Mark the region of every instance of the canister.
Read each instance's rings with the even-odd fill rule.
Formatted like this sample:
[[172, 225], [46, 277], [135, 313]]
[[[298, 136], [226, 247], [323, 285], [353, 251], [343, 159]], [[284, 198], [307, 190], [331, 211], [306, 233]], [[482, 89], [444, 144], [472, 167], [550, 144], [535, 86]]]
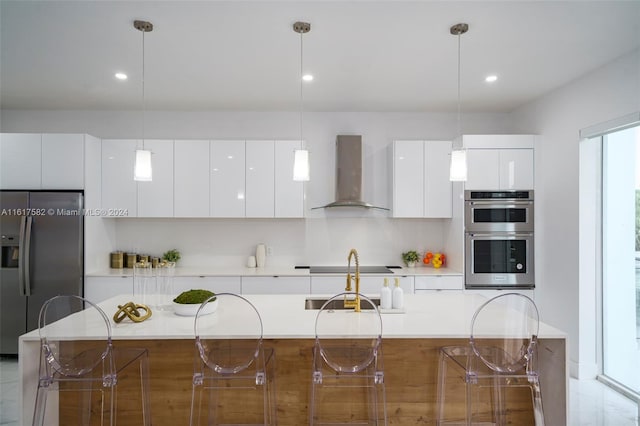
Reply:
[[110, 266], [111, 268], [122, 269], [124, 266], [124, 253], [120, 251], [115, 251], [117, 252], [112, 252], [110, 255]]
[[128, 253], [126, 254], [125, 263], [125, 267], [128, 268], [133, 268], [135, 264], [137, 261], [137, 255], [134, 253]]

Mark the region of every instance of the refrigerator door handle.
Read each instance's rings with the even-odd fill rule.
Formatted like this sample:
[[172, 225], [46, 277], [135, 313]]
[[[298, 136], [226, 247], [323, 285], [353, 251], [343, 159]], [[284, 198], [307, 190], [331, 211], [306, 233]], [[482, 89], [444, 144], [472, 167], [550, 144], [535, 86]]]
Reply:
[[26, 220], [25, 242], [24, 249], [24, 295], [29, 296], [31, 295], [30, 276], [30, 262], [31, 234], [33, 217], [27, 215]]
[[20, 229], [18, 251], [18, 279], [19, 291], [21, 296], [26, 296], [25, 292], [24, 271], [24, 258], [25, 260], [24, 252], [25, 242], [26, 220], [26, 216], [21, 216]]

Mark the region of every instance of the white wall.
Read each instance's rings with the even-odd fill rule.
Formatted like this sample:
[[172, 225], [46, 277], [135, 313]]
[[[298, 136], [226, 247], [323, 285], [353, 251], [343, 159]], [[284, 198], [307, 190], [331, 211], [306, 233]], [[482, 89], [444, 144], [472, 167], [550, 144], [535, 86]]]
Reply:
[[541, 98], [514, 111], [512, 115], [515, 133], [534, 133], [542, 135], [541, 142], [536, 148], [536, 201], [537, 205], [536, 234], [541, 249], [536, 261], [536, 275], [537, 279], [536, 300], [539, 304], [543, 320], [569, 333], [570, 342], [569, 351], [572, 375], [578, 377], [593, 377], [597, 371], [596, 334], [596, 308], [593, 296], [586, 299], [592, 301], [591, 305], [580, 304], [581, 294], [595, 294], [596, 289], [591, 285], [579, 283], [579, 222], [579, 131], [584, 128], [640, 110], [640, 51], [635, 51]]
[[[390, 219], [387, 212], [361, 210], [309, 210], [334, 201], [335, 183], [334, 143], [337, 134], [359, 134], [363, 136], [363, 198], [376, 206], [391, 207], [390, 190], [390, 173], [387, 146], [395, 139], [447, 140], [456, 137], [456, 113], [409, 113], [307, 112], [304, 116], [304, 138], [311, 153], [311, 181], [306, 184], [306, 219], [288, 220], [173, 219], [169, 220], [109, 219], [115, 226], [115, 248], [159, 254], [175, 246], [183, 252], [182, 265], [223, 264], [243, 265], [259, 241], [273, 246], [274, 255], [267, 261], [278, 265], [344, 263], [350, 248], [357, 247], [363, 264], [401, 264], [400, 252], [410, 250], [444, 250], [449, 256], [450, 263], [462, 272], [461, 227], [456, 227], [461, 238], [455, 238], [454, 227], [460, 221], [436, 220]], [[145, 135], [151, 139], [299, 139], [299, 117], [297, 112], [183, 112], [147, 111]], [[75, 132], [92, 134], [101, 138], [136, 138], [141, 134], [140, 111], [25, 111], [3, 110], [1, 114], [2, 132]], [[470, 133], [509, 133], [508, 114], [465, 114], [462, 119], [464, 131]]]

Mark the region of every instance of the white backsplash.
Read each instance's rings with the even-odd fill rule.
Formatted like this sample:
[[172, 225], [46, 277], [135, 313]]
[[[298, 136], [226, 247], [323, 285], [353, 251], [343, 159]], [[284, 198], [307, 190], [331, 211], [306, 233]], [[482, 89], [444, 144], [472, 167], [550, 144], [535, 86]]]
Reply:
[[267, 256], [267, 265], [276, 266], [345, 264], [350, 248], [356, 248], [360, 255], [360, 260], [363, 265], [381, 264], [386, 265], [402, 265], [401, 252], [413, 249], [421, 251], [443, 249], [443, 236], [449, 220], [423, 220], [392, 219], [384, 217], [333, 217], [308, 219], [106, 219], [116, 221], [116, 248], [122, 250], [154, 255], [160, 255], [166, 250], [177, 248], [183, 255], [179, 265], [196, 267], [217, 266], [244, 266], [248, 256], [255, 254], [255, 245], [262, 242], [272, 249], [272, 254]]

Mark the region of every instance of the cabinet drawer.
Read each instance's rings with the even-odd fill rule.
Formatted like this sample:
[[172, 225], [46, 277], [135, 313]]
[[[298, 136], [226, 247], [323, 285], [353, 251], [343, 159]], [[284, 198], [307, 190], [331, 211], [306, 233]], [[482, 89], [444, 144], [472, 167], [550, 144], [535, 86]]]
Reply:
[[205, 276], [186, 277], [182, 276], [174, 278], [174, 293], [177, 295], [185, 291], [193, 289], [203, 289], [211, 291], [215, 293], [220, 293], [225, 292], [239, 294], [241, 293], [241, 280], [239, 276], [219, 277]]
[[275, 277], [242, 277], [242, 294], [310, 294], [310, 277]]
[[463, 275], [436, 275], [434, 276], [421, 276], [415, 277], [415, 290], [463, 290]]

